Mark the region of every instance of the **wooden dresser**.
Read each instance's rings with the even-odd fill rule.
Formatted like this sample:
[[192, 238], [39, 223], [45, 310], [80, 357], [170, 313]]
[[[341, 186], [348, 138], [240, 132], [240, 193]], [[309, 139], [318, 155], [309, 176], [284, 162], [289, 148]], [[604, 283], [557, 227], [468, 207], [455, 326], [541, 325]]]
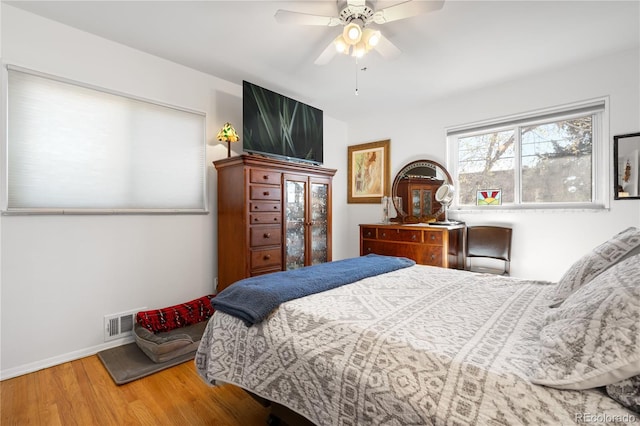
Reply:
[[332, 178], [336, 171], [308, 164], [291, 162], [253, 155], [242, 155], [213, 162], [217, 170], [218, 254], [218, 292], [236, 281], [252, 276], [331, 261], [331, 190]]
[[429, 265], [457, 269], [464, 269], [464, 252], [463, 247], [464, 225], [459, 225], [446, 227], [440, 226], [385, 224], [360, 224], [360, 256], [372, 253], [386, 255], [407, 257], [414, 260], [419, 264]]

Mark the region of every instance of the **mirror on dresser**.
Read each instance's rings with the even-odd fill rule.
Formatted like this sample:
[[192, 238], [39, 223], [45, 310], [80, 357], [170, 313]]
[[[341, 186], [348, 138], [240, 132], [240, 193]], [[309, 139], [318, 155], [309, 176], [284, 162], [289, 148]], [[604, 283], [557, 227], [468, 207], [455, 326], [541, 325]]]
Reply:
[[391, 221], [402, 223], [426, 223], [444, 220], [446, 207], [436, 200], [436, 191], [444, 184], [453, 185], [453, 181], [449, 173], [443, 165], [431, 160], [416, 160], [402, 167], [394, 179], [392, 187], [393, 203], [398, 216]]

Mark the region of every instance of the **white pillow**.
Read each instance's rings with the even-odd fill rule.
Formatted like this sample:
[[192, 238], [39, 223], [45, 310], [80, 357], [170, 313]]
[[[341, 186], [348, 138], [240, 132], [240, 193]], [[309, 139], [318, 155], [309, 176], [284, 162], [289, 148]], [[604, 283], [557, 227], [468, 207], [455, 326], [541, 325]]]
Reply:
[[572, 265], [559, 281], [557, 286], [555, 295], [551, 303], [551, 307], [556, 307], [565, 300], [568, 296], [600, 274], [621, 260], [636, 254], [640, 253], [640, 230], [634, 227], [630, 227], [615, 235], [605, 242], [596, 247]]
[[574, 292], [557, 308], [548, 310], [545, 316], [543, 327], [540, 333], [540, 349], [537, 362], [532, 365], [531, 382], [562, 389], [586, 389], [609, 385], [640, 374], [640, 255], [635, 255], [613, 266]]

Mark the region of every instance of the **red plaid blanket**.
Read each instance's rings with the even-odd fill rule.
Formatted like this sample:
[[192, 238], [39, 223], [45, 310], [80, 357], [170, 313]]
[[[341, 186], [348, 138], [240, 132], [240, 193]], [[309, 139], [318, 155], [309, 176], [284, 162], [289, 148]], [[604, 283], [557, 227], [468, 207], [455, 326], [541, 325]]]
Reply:
[[214, 309], [211, 304], [211, 299], [216, 295], [207, 295], [182, 304], [155, 310], [143, 311], [137, 313], [136, 318], [137, 323], [150, 331], [155, 333], [168, 331], [203, 321], [211, 317], [214, 313]]

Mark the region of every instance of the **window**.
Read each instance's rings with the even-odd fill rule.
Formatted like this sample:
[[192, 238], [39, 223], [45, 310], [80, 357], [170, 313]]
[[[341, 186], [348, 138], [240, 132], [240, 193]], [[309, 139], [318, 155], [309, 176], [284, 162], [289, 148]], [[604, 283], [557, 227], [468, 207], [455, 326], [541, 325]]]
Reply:
[[543, 113], [448, 131], [451, 167], [457, 187], [457, 207], [462, 208], [476, 205], [479, 195], [488, 190], [501, 191], [501, 205], [515, 208], [592, 207], [603, 207], [608, 185], [600, 183], [609, 175], [603, 171], [608, 168], [599, 162], [609, 157], [602, 154], [606, 139], [602, 134], [602, 116], [604, 109], [604, 100], [592, 104]]
[[105, 91], [19, 68], [8, 67], [7, 167], [6, 212], [131, 212], [206, 212], [205, 121], [204, 114], [161, 105]]

